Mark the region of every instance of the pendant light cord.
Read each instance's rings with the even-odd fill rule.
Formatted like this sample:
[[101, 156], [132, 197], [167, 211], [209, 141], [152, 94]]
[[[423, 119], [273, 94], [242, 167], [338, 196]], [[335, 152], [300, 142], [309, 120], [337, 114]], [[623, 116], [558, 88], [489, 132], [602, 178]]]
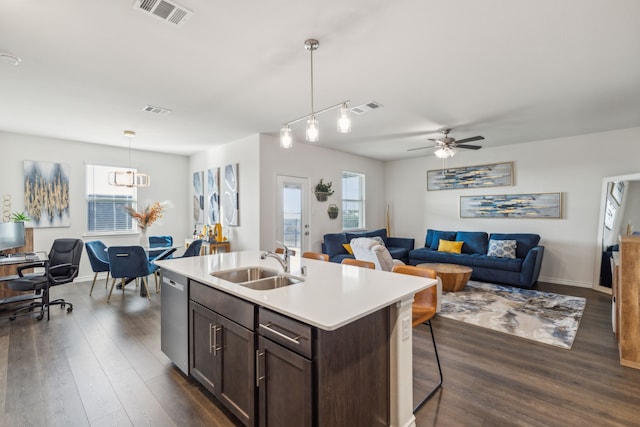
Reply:
[[314, 87], [313, 66], [313, 48], [311, 48], [310, 51], [310, 55], [311, 70], [310, 74], [311, 78], [311, 114], [314, 114]]

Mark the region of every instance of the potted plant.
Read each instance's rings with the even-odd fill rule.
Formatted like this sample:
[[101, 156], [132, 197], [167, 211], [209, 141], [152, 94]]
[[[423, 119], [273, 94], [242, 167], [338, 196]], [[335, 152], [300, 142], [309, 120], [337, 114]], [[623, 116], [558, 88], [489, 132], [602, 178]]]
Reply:
[[324, 183], [322, 178], [320, 181], [316, 186], [315, 189], [315, 194], [318, 201], [327, 201], [328, 196], [330, 196], [336, 192], [331, 189], [332, 183], [333, 182]]
[[338, 215], [339, 211], [339, 208], [334, 204], [330, 204], [327, 211], [330, 219], [336, 219]]
[[22, 212], [15, 212], [11, 214], [11, 220], [14, 222], [29, 222], [31, 219], [28, 215]]

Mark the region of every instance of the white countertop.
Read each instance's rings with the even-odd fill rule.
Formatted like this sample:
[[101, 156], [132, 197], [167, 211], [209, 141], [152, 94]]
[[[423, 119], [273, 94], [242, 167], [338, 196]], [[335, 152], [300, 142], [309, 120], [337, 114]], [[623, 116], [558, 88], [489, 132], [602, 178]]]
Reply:
[[[242, 267], [259, 266], [275, 270], [282, 271], [280, 264], [274, 258], [260, 259], [261, 251], [254, 250], [165, 260], [156, 262], [158, 266], [243, 299], [268, 308], [285, 315], [325, 330], [334, 330], [385, 307], [409, 298], [419, 291], [434, 285], [436, 280], [401, 274], [308, 259], [297, 256], [291, 258], [290, 275], [303, 278], [305, 282], [266, 291], [255, 290], [210, 276], [212, 272]], [[304, 278], [301, 274], [301, 266], [307, 266], [307, 274]]]

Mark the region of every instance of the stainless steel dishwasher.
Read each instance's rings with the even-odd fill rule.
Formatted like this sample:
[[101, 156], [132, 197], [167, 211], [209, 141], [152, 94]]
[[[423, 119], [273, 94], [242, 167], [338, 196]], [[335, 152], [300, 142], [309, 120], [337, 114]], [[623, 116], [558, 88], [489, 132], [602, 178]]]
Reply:
[[161, 269], [161, 351], [170, 358], [174, 363], [184, 374], [189, 375], [189, 350], [188, 333], [189, 319], [188, 296], [188, 279], [173, 272]]

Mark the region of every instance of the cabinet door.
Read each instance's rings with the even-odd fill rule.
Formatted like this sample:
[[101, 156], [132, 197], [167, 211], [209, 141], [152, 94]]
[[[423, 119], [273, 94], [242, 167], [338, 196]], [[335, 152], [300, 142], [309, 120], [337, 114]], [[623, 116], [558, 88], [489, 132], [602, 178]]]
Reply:
[[303, 427], [312, 425], [313, 415], [312, 404], [312, 368], [311, 361], [263, 337], [259, 337], [259, 349], [257, 355], [258, 365], [259, 419], [261, 427], [298, 426]]
[[215, 384], [217, 388], [216, 395], [244, 424], [250, 426], [254, 425], [256, 392], [255, 385], [255, 355], [254, 351], [255, 345], [253, 332], [219, 315], [219, 327], [216, 331], [215, 341], [220, 344], [220, 349], [215, 352], [217, 375], [219, 382]]
[[215, 340], [220, 335], [215, 333], [219, 329], [218, 318], [215, 312], [209, 310], [194, 302], [189, 301], [190, 343], [190, 373], [203, 385], [210, 391], [215, 394], [218, 381], [214, 358], [214, 348], [216, 353], [219, 346]]

